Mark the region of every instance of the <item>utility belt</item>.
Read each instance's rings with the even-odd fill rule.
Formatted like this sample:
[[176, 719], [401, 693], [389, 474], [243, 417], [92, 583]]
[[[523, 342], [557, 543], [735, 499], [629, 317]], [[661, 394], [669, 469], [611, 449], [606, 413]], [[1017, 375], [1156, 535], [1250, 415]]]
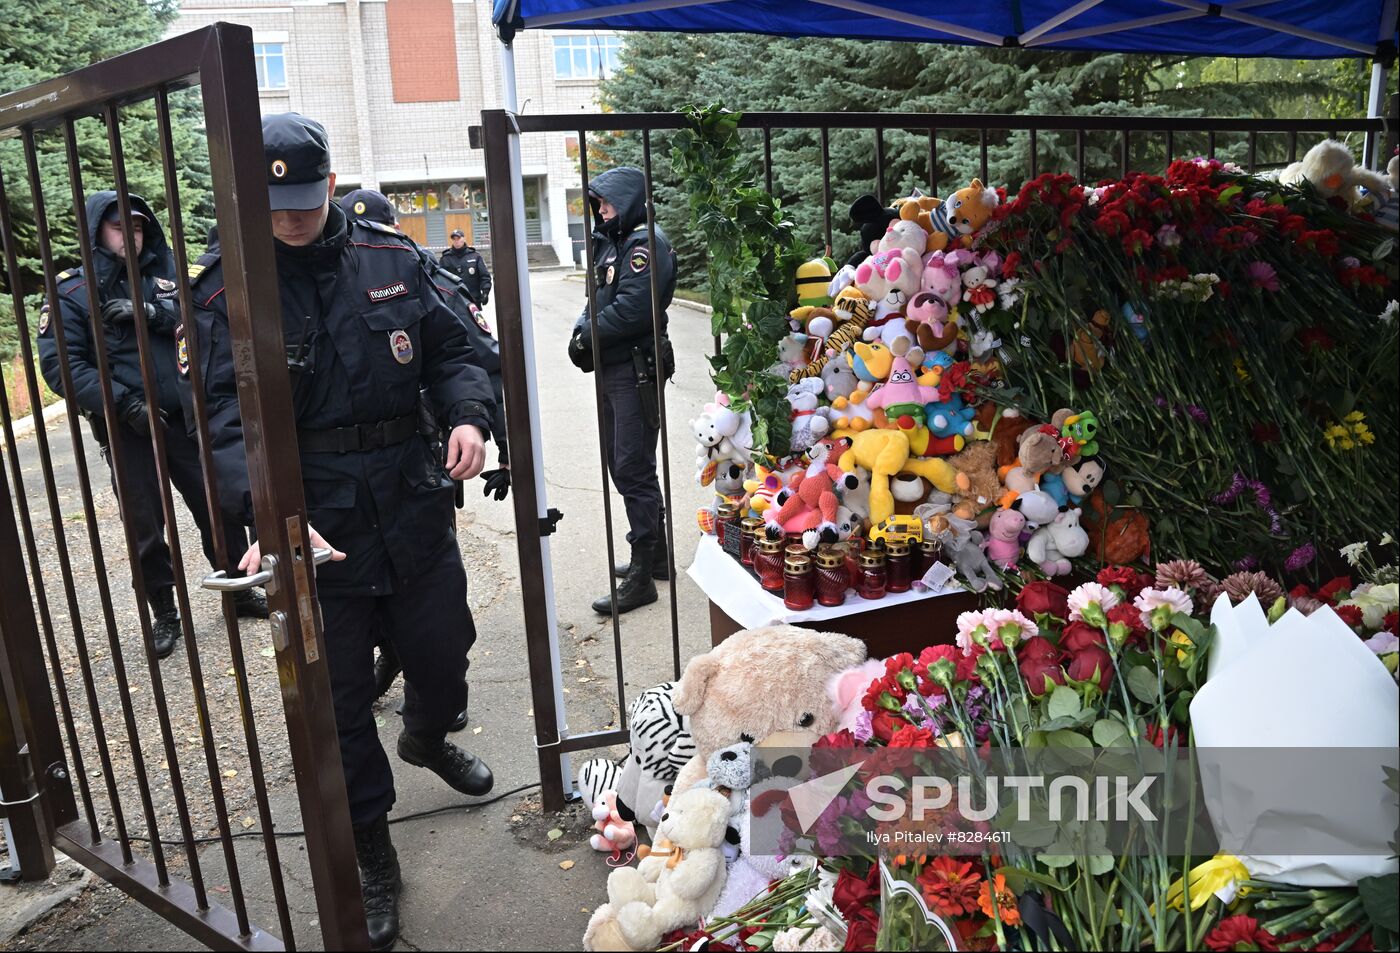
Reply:
[[298, 440], [300, 449], [305, 452], [332, 453], [345, 453], [377, 449], [404, 442], [420, 434], [420, 415], [416, 412], [395, 419], [324, 430], [298, 430]]

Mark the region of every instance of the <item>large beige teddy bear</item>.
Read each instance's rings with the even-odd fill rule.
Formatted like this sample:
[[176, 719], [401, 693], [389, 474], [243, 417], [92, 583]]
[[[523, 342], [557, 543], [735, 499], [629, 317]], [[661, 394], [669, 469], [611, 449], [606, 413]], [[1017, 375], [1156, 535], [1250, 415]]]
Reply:
[[826, 689], [831, 677], [866, 660], [865, 644], [848, 636], [783, 625], [740, 631], [707, 653], [691, 658], [675, 693], [675, 709], [685, 717], [695, 746], [695, 756], [681, 769], [673, 785], [674, 793], [684, 792], [706, 777], [708, 757], [715, 751], [742, 741], [759, 742], [781, 732], [795, 732], [796, 743], [810, 743], [837, 728], [842, 714]]
[[658, 827], [656, 844], [636, 868], [621, 867], [614, 870], [607, 881], [608, 902], [600, 906], [591, 917], [582, 942], [589, 951], [639, 951], [656, 949], [664, 935], [679, 928], [693, 928], [714, 906], [726, 881], [726, 864], [722, 848], [730, 816], [730, 799], [709, 788], [694, 788], [672, 798]]

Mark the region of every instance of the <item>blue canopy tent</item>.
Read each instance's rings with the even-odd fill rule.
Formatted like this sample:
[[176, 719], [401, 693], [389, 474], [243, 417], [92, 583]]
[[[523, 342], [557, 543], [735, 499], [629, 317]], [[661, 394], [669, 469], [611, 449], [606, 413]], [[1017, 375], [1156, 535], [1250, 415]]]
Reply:
[[[919, 0], [628, 0], [496, 0], [493, 17], [501, 40], [507, 109], [516, 109], [512, 38], [521, 29], [589, 29], [691, 33], [742, 32], [792, 37], [811, 36], [966, 44], [1030, 49], [1297, 58], [1369, 57], [1374, 61], [1368, 114], [1381, 117], [1387, 70], [1397, 55], [1397, 0], [1238, 0], [1214, 4], [1199, 0], [1004, 0], [935, 4]], [[1375, 162], [1375, 142], [1367, 142], [1366, 160]]]

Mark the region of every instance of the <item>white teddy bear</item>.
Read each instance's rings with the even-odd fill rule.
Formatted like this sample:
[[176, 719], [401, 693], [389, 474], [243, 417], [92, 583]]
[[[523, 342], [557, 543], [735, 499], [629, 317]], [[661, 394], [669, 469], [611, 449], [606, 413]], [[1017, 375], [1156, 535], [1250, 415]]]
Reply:
[[692, 787], [672, 799], [658, 827], [656, 845], [637, 867], [619, 867], [610, 874], [607, 885], [609, 901], [594, 910], [583, 939], [585, 950], [655, 950], [665, 934], [677, 929], [694, 927], [714, 906], [726, 882], [726, 867], [722, 847], [730, 817], [730, 799], [709, 788]]

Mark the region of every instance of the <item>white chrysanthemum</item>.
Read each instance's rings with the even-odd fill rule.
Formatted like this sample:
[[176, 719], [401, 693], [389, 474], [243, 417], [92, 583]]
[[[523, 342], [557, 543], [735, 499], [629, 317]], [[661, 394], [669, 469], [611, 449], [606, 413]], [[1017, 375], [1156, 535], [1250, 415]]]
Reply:
[[1350, 544], [1341, 548], [1339, 552], [1342, 557], [1353, 567], [1359, 566], [1360, 557], [1367, 552], [1368, 545], [1365, 541]]

